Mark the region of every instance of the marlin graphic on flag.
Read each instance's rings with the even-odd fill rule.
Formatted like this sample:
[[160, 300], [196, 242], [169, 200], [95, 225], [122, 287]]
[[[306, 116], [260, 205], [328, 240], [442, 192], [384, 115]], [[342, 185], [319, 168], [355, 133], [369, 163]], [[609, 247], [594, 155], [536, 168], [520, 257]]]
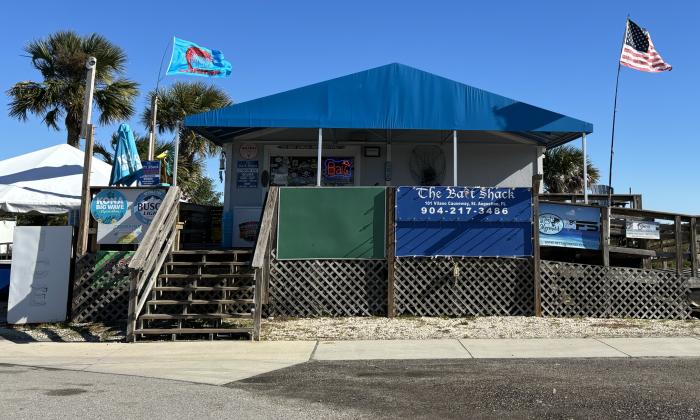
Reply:
[[226, 77], [230, 76], [232, 67], [230, 62], [224, 59], [224, 55], [221, 51], [202, 47], [192, 42], [184, 40], [174, 37], [171, 60], [166, 75], [192, 75], [210, 77]]

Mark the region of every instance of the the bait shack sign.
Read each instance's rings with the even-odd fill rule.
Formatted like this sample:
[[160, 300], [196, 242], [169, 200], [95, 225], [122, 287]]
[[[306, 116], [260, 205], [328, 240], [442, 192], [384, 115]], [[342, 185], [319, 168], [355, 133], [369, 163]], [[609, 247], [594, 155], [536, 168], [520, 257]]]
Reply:
[[161, 189], [151, 189], [130, 188], [126, 189], [105, 189], [99, 192], [93, 199], [91, 205], [91, 216], [98, 222], [97, 239], [98, 244], [138, 244], [142, 238], [156, 214], [165, 196], [165, 191]]
[[396, 193], [396, 256], [458, 256], [511, 257], [532, 255], [532, 194], [530, 188], [461, 187], [398, 187]]

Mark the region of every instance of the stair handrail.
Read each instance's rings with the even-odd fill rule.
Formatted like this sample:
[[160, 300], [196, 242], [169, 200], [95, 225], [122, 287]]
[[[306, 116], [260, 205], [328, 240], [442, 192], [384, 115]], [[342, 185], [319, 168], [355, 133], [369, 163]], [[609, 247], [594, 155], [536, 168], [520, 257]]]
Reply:
[[254, 300], [255, 304], [254, 313], [254, 326], [253, 339], [258, 340], [260, 335], [260, 328], [262, 312], [262, 304], [267, 302], [270, 271], [270, 264], [273, 240], [277, 224], [277, 213], [279, 194], [279, 187], [275, 186], [270, 186], [266, 198], [255, 249], [252, 262], [252, 266], [255, 272], [255, 293]]
[[179, 204], [181, 196], [181, 190], [176, 186], [171, 186], [168, 190], [156, 214], [143, 237], [128, 265], [130, 281], [128, 319], [127, 330], [127, 340], [133, 340], [137, 319], [146, 303], [157, 278], [166, 259], [172, 251], [177, 234], [177, 228]]

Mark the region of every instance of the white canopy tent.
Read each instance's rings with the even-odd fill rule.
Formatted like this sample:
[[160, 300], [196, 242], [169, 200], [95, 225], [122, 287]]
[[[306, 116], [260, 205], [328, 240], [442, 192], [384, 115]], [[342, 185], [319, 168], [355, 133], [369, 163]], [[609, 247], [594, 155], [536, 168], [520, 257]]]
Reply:
[[[34, 211], [45, 214], [58, 214], [80, 209], [84, 152], [66, 144], [61, 144], [0, 161], [0, 211], [15, 213], [26, 213]], [[108, 186], [110, 177], [111, 166], [93, 156], [90, 181], [92, 186]]]

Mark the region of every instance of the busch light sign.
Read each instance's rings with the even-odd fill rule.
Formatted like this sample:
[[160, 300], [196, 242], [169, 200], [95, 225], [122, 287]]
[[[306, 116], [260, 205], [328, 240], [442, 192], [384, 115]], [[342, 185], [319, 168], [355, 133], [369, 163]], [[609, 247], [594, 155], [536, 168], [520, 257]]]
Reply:
[[416, 186], [414, 187], [398, 187], [396, 193], [396, 256], [470, 256], [511, 257], [532, 255], [532, 193], [530, 188]]
[[158, 211], [165, 195], [165, 189], [123, 188], [117, 189], [106, 189], [99, 192], [92, 201], [91, 212], [98, 224], [97, 235], [97, 243], [102, 244], [138, 244], [147, 230]]

